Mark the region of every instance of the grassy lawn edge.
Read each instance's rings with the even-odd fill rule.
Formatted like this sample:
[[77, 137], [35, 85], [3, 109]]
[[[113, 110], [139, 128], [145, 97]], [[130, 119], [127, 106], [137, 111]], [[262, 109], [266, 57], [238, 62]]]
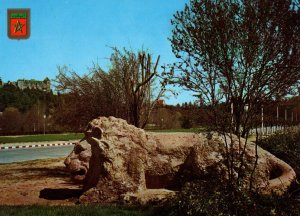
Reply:
[[78, 140], [84, 137], [83, 133], [65, 133], [63, 134], [45, 134], [33, 135], [13, 136], [0, 136], [0, 144], [12, 143], [16, 143], [35, 142], [41, 142], [46, 141], [44, 142], [51, 141], [63, 141]]

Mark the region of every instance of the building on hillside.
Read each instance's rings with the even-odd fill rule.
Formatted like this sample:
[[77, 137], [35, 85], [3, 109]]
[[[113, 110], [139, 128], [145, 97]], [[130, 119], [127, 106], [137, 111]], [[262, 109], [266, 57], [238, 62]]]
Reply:
[[20, 89], [23, 90], [28, 88], [29, 89], [34, 89], [43, 91], [50, 92], [51, 89], [50, 88], [51, 84], [49, 78], [46, 77], [43, 81], [36, 80], [32, 79], [30, 80], [20, 79], [15, 82], [7, 82], [14, 85]]

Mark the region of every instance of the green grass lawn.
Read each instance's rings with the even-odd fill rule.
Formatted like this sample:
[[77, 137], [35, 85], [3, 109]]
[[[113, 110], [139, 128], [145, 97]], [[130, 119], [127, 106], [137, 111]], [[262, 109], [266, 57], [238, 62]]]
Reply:
[[13, 143], [32, 142], [53, 141], [61, 141], [78, 140], [82, 138], [83, 138], [84, 135], [81, 133], [65, 133], [63, 134], [48, 134], [42, 135], [44, 134], [34, 135], [14, 136], [0, 136], [0, 143]]
[[189, 129], [180, 128], [176, 129], [146, 129], [146, 131], [155, 132], [188, 132], [195, 133], [205, 131], [205, 128], [191, 128]]
[[136, 207], [132, 207], [112, 206], [88, 205], [79, 205], [75, 206], [0, 206], [0, 216], [8, 216], [12, 215], [17, 216], [32, 216], [36, 215], [43, 216], [45, 215], [50, 216], [55, 216], [60, 215], [69, 216], [67, 215], [74, 216], [88, 215], [95, 216], [136, 216], [151, 216], [157, 215], [157, 211], [155, 214], [155, 210], [147, 208], [141, 209]]

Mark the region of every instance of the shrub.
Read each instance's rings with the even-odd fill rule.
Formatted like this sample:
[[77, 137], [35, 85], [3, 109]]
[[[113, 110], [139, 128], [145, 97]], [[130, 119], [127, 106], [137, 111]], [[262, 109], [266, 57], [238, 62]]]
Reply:
[[253, 212], [253, 202], [248, 194], [242, 192], [237, 188], [232, 187], [232, 188], [211, 182], [196, 182], [187, 184], [179, 194], [177, 198], [174, 202], [173, 214], [180, 215], [221, 215], [219, 214], [228, 215], [247, 215], [249, 209]]
[[287, 163], [291, 166], [292, 166], [298, 176], [300, 176], [300, 130], [294, 131], [290, 130], [283, 133], [277, 133], [264, 139], [262, 139], [258, 141], [258, 145], [270, 152]]
[[170, 204], [163, 209], [168, 211], [168, 215], [222, 215], [241, 215], [245, 216], [260, 215], [300, 215], [299, 201], [290, 197], [290, 193], [282, 197], [274, 196], [269, 197], [241, 190], [236, 186], [221, 185], [213, 181], [206, 182], [195, 182], [187, 184], [174, 200], [170, 201]]

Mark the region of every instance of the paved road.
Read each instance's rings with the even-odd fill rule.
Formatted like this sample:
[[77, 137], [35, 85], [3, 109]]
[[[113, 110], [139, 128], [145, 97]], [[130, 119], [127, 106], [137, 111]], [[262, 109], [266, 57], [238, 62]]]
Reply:
[[70, 146], [59, 146], [32, 148], [19, 149], [15, 149], [1, 150], [0, 153], [0, 163], [5, 163], [18, 162], [32, 160], [39, 159], [54, 158], [61, 157], [65, 157], [71, 152], [74, 147], [73, 145], [68, 145]]

